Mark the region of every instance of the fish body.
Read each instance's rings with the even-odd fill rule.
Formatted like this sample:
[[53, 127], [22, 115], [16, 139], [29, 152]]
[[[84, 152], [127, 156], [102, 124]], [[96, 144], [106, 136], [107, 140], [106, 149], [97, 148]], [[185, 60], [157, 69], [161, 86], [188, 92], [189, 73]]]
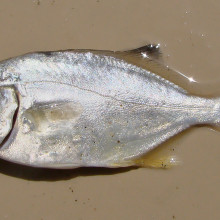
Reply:
[[109, 53], [99, 53], [91, 51], [72, 50], [44, 53], [32, 53], [0, 62], [0, 117], [1, 121], [0, 130], [0, 157], [6, 160], [37, 167], [64, 168], [87, 167], [121, 167], [134, 165], [135, 160], [155, 148], [169, 138], [189, 127], [196, 124], [214, 124], [219, 122], [219, 105], [220, 101], [218, 98], [208, 99], [191, 95], [185, 90], [145, 68], [139, 67], [128, 62], [122, 58], [115, 57]]

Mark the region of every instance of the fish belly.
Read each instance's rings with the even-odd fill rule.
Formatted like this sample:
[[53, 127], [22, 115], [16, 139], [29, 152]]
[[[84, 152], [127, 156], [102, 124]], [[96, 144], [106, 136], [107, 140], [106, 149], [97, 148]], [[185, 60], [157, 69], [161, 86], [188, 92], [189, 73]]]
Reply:
[[19, 109], [18, 116], [12, 138], [2, 147], [0, 153], [3, 158], [32, 165], [32, 166], [47, 167], [68, 168], [84, 166], [101, 166], [106, 167], [127, 166], [136, 158], [151, 150], [159, 144], [195, 123], [191, 113], [187, 108], [172, 108], [164, 106], [131, 103], [117, 100], [111, 97], [107, 97], [90, 91], [52, 83], [48, 84], [39, 83], [37, 84], [26, 86], [25, 91], [28, 95], [21, 98], [20, 105], [24, 107]]

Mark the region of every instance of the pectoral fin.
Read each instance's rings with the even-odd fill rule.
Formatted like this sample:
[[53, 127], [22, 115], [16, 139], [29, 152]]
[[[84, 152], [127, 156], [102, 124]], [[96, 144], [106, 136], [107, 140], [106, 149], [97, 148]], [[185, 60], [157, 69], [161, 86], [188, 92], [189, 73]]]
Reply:
[[82, 112], [82, 106], [78, 103], [70, 102], [66, 102], [68, 103], [56, 103], [40, 104], [31, 108], [24, 112], [23, 117], [25, 118], [26, 126], [28, 126], [27, 130], [36, 132], [44, 134], [44, 135], [48, 133], [51, 134], [55, 133], [57, 131], [61, 131], [68, 128], [71, 128], [79, 117]]
[[8, 88], [4, 87], [6, 88], [0, 88], [0, 142], [1, 144], [10, 132], [13, 126], [13, 123], [16, 110], [18, 107], [18, 101], [16, 95], [16, 94], [13, 88]]

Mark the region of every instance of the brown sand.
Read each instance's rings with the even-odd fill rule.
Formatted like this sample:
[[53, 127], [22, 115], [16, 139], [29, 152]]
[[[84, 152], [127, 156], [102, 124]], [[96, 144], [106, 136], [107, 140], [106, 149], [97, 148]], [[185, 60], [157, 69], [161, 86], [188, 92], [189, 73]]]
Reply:
[[[35, 220], [98, 219], [124, 219], [128, 220], [141, 219], [172, 219], [220, 219], [220, 192], [219, 188], [220, 182], [219, 170], [220, 166], [220, 133], [205, 127], [191, 129], [175, 142], [170, 142], [183, 160], [183, 164], [170, 170], [142, 169], [109, 170], [103, 169], [80, 169], [68, 171], [50, 171], [38, 169], [30, 169], [4, 162], [0, 162], [0, 219], [20, 220], [29, 219]], [[0, 0], [0, 60], [33, 51], [78, 48], [85, 48], [117, 50], [129, 49], [141, 46], [149, 42], [161, 44], [165, 63], [170, 66], [202, 83], [220, 81], [219, 69], [220, 33], [219, 21], [220, 17], [220, 5], [219, 1], [191, 0], [178, 1], [174, 0], [75, 0], [22, 0], [16, 1]]]

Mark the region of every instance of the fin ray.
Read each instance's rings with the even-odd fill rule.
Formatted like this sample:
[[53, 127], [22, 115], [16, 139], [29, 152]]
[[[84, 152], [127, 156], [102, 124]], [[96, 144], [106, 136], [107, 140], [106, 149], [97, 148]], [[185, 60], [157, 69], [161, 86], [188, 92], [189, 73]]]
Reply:
[[147, 58], [147, 57], [154, 60], [159, 60], [161, 57], [160, 45], [158, 44], [148, 44], [146, 45], [135, 49], [124, 51], [130, 53], [134, 55], [135, 55], [141, 59]]

